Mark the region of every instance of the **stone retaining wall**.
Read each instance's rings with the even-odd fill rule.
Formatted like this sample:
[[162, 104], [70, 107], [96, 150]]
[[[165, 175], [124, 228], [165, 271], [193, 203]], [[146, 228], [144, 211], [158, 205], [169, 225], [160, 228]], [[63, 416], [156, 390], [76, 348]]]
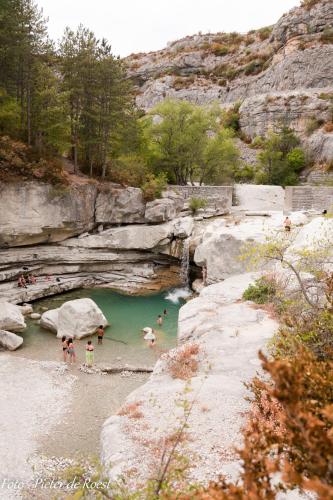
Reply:
[[207, 208], [213, 209], [220, 213], [227, 213], [231, 208], [232, 204], [233, 186], [173, 186], [174, 189], [179, 193], [183, 195], [185, 201], [193, 197], [198, 198], [202, 198], [207, 200]]
[[317, 210], [333, 210], [333, 187], [317, 186], [291, 186], [285, 188], [285, 210], [293, 211], [314, 209]]

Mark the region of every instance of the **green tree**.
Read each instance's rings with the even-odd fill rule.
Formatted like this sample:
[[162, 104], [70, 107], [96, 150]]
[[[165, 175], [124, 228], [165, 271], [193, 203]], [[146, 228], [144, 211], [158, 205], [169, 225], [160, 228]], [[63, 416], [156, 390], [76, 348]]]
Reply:
[[112, 56], [111, 47], [104, 38], [100, 42], [90, 30], [80, 25], [76, 32], [67, 28], [60, 46], [61, 68], [63, 79], [63, 87], [68, 96], [71, 131], [72, 158], [77, 169], [79, 162], [92, 173], [94, 168], [104, 177], [110, 160], [121, 153], [121, 145], [125, 127], [133, 117], [132, 110], [133, 106], [129, 84], [125, 77], [125, 72], [120, 60]]
[[281, 185], [283, 186], [297, 184], [298, 180], [298, 174], [305, 165], [306, 161], [303, 150], [299, 146], [300, 141], [292, 130], [287, 127], [283, 127], [277, 132], [270, 132], [263, 145], [263, 151], [258, 154], [260, 170], [256, 177], [256, 181], [266, 184]]
[[221, 123], [221, 114], [218, 108], [213, 107], [205, 109], [183, 101], [166, 100], [151, 111], [149, 125], [147, 130], [148, 140], [150, 144], [151, 160], [157, 170], [168, 174], [169, 178], [178, 184], [183, 185], [189, 182], [222, 182], [235, 166], [238, 160], [238, 153], [232, 141], [232, 132], [223, 129]]
[[42, 61], [46, 61], [52, 49], [47, 33], [46, 22], [36, 4], [31, 0], [2, 0], [0, 10], [0, 87], [5, 89], [8, 95], [16, 99], [20, 107], [20, 137], [27, 141], [29, 145], [33, 143], [33, 128], [32, 121], [33, 109], [32, 102], [35, 86], [36, 65]]

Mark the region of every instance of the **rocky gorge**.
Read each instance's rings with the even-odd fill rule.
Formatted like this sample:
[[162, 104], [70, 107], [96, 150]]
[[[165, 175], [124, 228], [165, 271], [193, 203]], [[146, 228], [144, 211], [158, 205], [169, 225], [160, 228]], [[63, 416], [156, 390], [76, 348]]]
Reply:
[[206, 105], [215, 101], [226, 109], [238, 103], [242, 137], [250, 142], [254, 137], [265, 135], [268, 130], [282, 123], [287, 124], [296, 130], [308, 152], [316, 163], [330, 163], [333, 156], [333, 133], [329, 125], [332, 121], [333, 69], [333, 6], [331, 0], [320, 0], [313, 2], [306, 2], [287, 13], [273, 26], [251, 31], [246, 34], [233, 33], [199, 34], [172, 42], [163, 50], [146, 54], [133, 54], [126, 59], [129, 77], [137, 84], [137, 105], [147, 111], [166, 98], [184, 99], [202, 105]]
[[[223, 214], [209, 212], [194, 216], [189, 215], [186, 202], [176, 190], [169, 190], [154, 205], [158, 214], [165, 200], [172, 200], [172, 212], [163, 211], [163, 220], [151, 222], [145, 218], [148, 203], [144, 204], [138, 190], [127, 188], [99, 194], [94, 186], [88, 186], [86, 198], [82, 186], [73, 197], [73, 191], [58, 194], [48, 202], [51, 186], [30, 184], [3, 189], [6, 199], [1, 211], [2, 235], [0, 254], [1, 261], [0, 344], [7, 350], [19, 349], [23, 339], [19, 335], [26, 325], [26, 317], [32, 313], [31, 307], [14, 305], [75, 288], [105, 286], [125, 292], [142, 294], [181, 284], [180, 261], [186, 240], [191, 264], [197, 271], [193, 285], [198, 295], [180, 309], [178, 328], [178, 346], [160, 357], [150, 377], [133, 382], [129, 396], [118, 412], [103, 424], [101, 441], [103, 462], [107, 467], [111, 462], [110, 479], [116, 480], [130, 471], [129, 484], [135, 489], [158, 465], [163, 443], [168, 442], [184, 417], [184, 403], [191, 405], [188, 431], [182, 450], [190, 462], [189, 479], [202, 483], [221, 474], [234, 478], [238, 475], [239, 463], [233, 447], [241, 445], [241, 428], [248, 410], [244, 382], [249, 382], [259, 368], [257, 353], [277, 331], [279, 325], [268, 312], [242, 300], [243, 291], [263, 272], [249, 272], [247, 262], [240, 259], [245, 245], [263, 242], [268, 236], [284, 234], [283, 227], [284, 190], [278, 186], [235, 186], [233, 196], [238, 205], [231, 206], [232, 191], [228, 191], [230, 201]], [[62, 407], [60, 400], [71, 387], [77, 387], [77, 379], [63, 371], [62, 363], [53, 364], [15, 358], [13, 362], [7, 356], [3, 365], [2, 383], [10, 378], [25, 402], [24, 381], [12, 373], [18, 365], [23, 374], [28, 370], [32, 385], [35, 376], [44, 377], [43, 387], [38, 388], [42, 403], [50, 404], [45, 392], [56, 393], [55, 404], [59, 404], [58, 419], [67, 418], [70, 406]], [[70, 302], [42, 314], [41, 325], [61, 337], [66, 332], [78, 338], [88, 335], [100, 324], [106, 324], [106, 318], [86, 300], [90, 304], [72, 307]], [[321, 211], [290, 212], [294, 230], [293, 246], [297, 249], [307, 247], [324, 238], [333, 239], [332, 219], [320, 216]], [[37, 283], [25, 289], [17, 288], [17, 276], [27, 269], [37, 277]], [[183, 356], [189, 356], [195, 369], [186, 378], [173, 371]], [[36, 422], [39, 406], [33, 407], [27, 402], [21, 417]], [[29, 433], [29, 443], [21, 432], [20, 437], [26, 445], [25, 460], [36, 452], [36, 445]], [[40, 430], [47, 432], [55, 426], [54, 419]], [[9, 209], [18, 215], [17, 225], [10, 218]], [[23, 477], [29, 477], [29, 467], [21, 466]], [[66, 378], [66, 384], [59, 384], [59, 373]], [[202, 269], [206, 269], [206, 281], [202, 279]], [[141, 418], [131, 418], [133, 410]], [[31, 222], [25, 217], [31, 211]], [[215, 440], [217, 432], [220, 437], [219, 444]], [[103, 386], [105, 391], [108, 386], [105, 379]], [[62, 216], [65, 206], [67, 217]], [[24, 196], [29, 201], [23, 205]]]

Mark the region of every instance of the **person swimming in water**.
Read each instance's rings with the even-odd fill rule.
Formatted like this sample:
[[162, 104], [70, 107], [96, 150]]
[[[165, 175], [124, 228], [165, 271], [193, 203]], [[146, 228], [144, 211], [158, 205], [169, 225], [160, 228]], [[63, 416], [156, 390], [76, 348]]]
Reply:
[[157, 324], [161, 326], [163, 324], [163, 320], [162, 315], [158, 315], [157, 322]]

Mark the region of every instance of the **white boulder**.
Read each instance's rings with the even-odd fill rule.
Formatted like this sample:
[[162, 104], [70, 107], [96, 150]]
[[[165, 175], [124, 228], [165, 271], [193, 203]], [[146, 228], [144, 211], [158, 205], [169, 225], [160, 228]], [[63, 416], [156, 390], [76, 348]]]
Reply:
[[23, 338], [11, 332], [3, 330], [0, 330], [0, 347], [10, 351], [13, 351], [17, 349], [21, 346], [23, 342]]
[[11, 332], [18, 332], [23, 331], [26, 327], [25, 320], [24, 322], [24, 317], [20, 309], [20, 307], [7, 302], [0, 302], [0, 330], [8, 330]]
[[195, 249], [194, 260], [198, 266], [207, 268], [207, 283], [210, 284], [220, 281], [235, 275], [248, 272], [248, 262], [242, 258], [246, 245], [254, 243], [263, 243], [267, 236], [274, 235], [277, 230], [281, 230], [283, 219], [282, 214], [278, 217], [267, 217], [247, 219], [239, 223], [222, 221], [216, 221], [208, 225], [202, 237], [202, 243]]
[[301, 211], [297, 211], [295, 212], [291, 212], [288, 216], [290, 219], [293, 227], [294, 226], [301, 226], [307, 224], [309, 221], [309, 219], [305, 213]]
[[102, 312], [93, 300], [89, 298], [83, 298], [66, 302], [59, 308], [58, 315], [58, 326], [57, 337], [60, 338], [64, 336], [80, 339], [95, 333], [99, 325], [107, 326], [108, 322]]
[[34, 320], [39, 320], [41, 317], [42, 316], [38, 313], [32, 313], [31, 315], [30, 313], [30, 318]]
[[182, 239], [188, 238], [192, 233], [194, 226], [194, 221], [192, 217], [188, 216], [189, 217], [184, 217], [176, 219], [173, 223], [173, 233], [174, 237]]
[[29, 315], [33, 313], [33, 307], [29, 304], [22, 304], [24, 305], [18, 307], [20, 308], [22, 314], [25, 316]]
[[157, 199], [146, 204], [145, 217], [146, 222], [151, 223], [158, 223], [165, 222], [171, 220], [175, 218], [177, 214], [177, 207], [175, 202], [172, 199], [167, 198], [163, 199]]
[[58, 322], [59, 308], [51, 310], [49, 310], [43, 313], [41, 317], [40, 324], [43, 328], [50, 330], [55, 333], [57, 333], [58, 329]]

